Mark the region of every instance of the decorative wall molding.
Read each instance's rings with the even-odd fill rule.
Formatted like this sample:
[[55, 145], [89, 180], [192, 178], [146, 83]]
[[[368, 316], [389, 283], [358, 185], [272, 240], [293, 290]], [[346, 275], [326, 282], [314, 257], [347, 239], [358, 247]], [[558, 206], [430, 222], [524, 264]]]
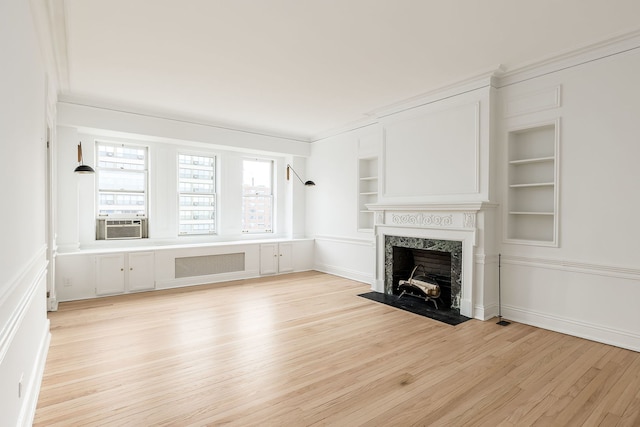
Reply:
[[25, 397], [25, 401], [22, 406], [17, 425], [24, 426], [31, 426], [35, 417], [36, 408], [45, 368], [48, 351], [51, 339], [50, 326], [48, 318], [39, 340], [40, 343], [31, 375], [29, 375], [30, 381], [26, 388], [28, 392]]
[[369, 247], [375, 247], [375, 239], [366, 239], [348, 238], [336, 236], [322, 235], [318, 235], [314, 237], [316, 241], [324, 241], [342, 243], [352, 245], [357, 245]]
[[455, 202], [445, 203], [401, 203], [397, 204], [381, 203], [371, 204], [367, 205], [367, 209], [375, 211], [427, 211], [461, 211], [476, 212], [482, 209], [494, 208], [499, 205], [494, 203], [480, 202]]
[[391, 223], [403, 225], [425, 226], [440, 227], [448, 227], [453, 225], [453, 215], [447, 215], [425, 214], [420, 213], [416, 214], [399, 214], [393, 213], [391, 216]]
[[542, 89], [510, 97], [505, 102], [503, 114], [505, 118], [542, 111], [561, 107], [561, 84], [554, 87]]
[[464, 215], [464, 219], [463, 226], [466, 228], [475, 228], [476, 222], [476, 213], [474, 212], [466, 212], [462, 215]]
[[529, 267], [550, 269], [594, 275], [635, 280], [640, 280], [640, 269], [636, 268], [598, 264], [567, 260], [506, 255], [501, 255], [502, 264], [520, 265]]
[[[3, 308], [6, 302], [11, 300], [9, 310], [14, 309], [9, 312], [2, 310], [4, 315], [0, 317], [0, 361], [2, 361], [9, 350], [12, 342], [20, 327], [32, 300], [36, 294], [39, 284], [46, 279], [48, 261], [44, 257], [44, 250], [41, 250], [31, 261], [27, 267], [20, 275], [21, 280], [15, 283], [10, 287], [12, 292], [6, 292], [0, 302], [0, 308]], [[18, 285], [26, 286], [25, 292], [17, 292], [21, 289]]]
[[27, 282], [31, 282], [34, 280], [29, 277], [35, 277], [39, 272], [42, 267], [42, 261], [46, 259], [46, 254], [47, 246], [43, 245], [25, 265], [23, 269], [11, 279], [8, 282], [9, 284], [3, 288], [0, 288], [0, 307], [4, 304], [9, 296], [16, 290], [18, 286]]

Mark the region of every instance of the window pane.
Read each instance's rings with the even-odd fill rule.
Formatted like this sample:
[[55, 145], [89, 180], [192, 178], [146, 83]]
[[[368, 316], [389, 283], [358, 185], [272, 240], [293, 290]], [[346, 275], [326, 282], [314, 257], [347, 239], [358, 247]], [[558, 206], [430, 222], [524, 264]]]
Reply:
[[147, 212], [147, 148], [143, 147], [127, 146], [120, 144], [97, 142], [96, 147], [98, 159], [97, 181], [98, 193], [98, 215], [130, 216], [145, 216]]
[[272, 195], [272, 161], [258, 160], [243, 160], [243, 195]]
[[272, 196], [245, 196], [243, 199], [243, 232], [272, 232], [272, 204], [273, 200]]
[[273, 172], [273, 161], [269, 160], [251, 159], [245, 159], [243, 162], [243, 183], [242, 228], [244, 233], [259, 232], [272, 232], [273, 228], [272, 220], [273, 212], [273, 198], [272, 194]]
[[119, 214], [144, 215], [146, 212], [145, 195], [137, 193], [117, 193], [99, 192], [98, 210], [100, 215]]
[[99, 190], [109, 190], [139, 192], [144, 192], [146, 186], [145, 183], [145, 172], [132, 172], [124, 170], [101, 170], [98, 177], [99, 183]]
[[99, 143], [98, 148], [98, 167], [103, 168], [133, 170], [146, 170], [146, 148], [134, 147], [129, 147], [121, 145]]
[[179, 234], [210, 234], [215, 232], [216, 209], [215, 186], [215, 157], [178, 154], [178, 161], [179, 220]]

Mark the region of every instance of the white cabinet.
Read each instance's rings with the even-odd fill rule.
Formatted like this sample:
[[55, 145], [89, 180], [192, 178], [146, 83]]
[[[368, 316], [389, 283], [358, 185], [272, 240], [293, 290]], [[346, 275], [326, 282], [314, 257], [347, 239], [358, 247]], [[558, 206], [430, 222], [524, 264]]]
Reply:
[[96, 295], [106, 295], [154, 289], [155, 287], [155, 273], [154, 252], [133, 252], [128, 254], [122, 253], [96, 255]]
[[553, 246], [557, 246], [558, 166], [558, 150], [559, 120], [524, 128], [512, 129], [508, 134], [508, 182], [506, 210], [506, 232], [507, 242]]
[[155, 261], [154, 252], [136, 252], [128, 254], [128, 266], [127, 275], [128, 273], [127, 288], [128, 291], [135, 291], [150, 290], [155, 288]]
[[96, 295], [102, 295], [124, 293], [125, 289], [125, 254], [118, 254], [96, 255]]
[[260, 274], [263, 275], [290, 272], [294, 270], [293, 261], [293, 244], [288, 242], [286, 243], [278, 243], [260, 244]]

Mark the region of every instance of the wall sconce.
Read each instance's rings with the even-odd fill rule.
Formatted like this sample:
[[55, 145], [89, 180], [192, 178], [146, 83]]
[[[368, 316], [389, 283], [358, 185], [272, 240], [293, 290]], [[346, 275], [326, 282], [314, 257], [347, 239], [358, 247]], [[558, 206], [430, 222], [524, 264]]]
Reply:
[[288, 164], [287, 165], [287, 180], [290, 180], [290, 169], [300, 181], [301, 182], [306, 186], [315, 186], [316, 184], [312, 181], [311, 180], [305, 181], [300, 178], [300, 177], [292, 167]]
[[83, 174], [95, 173], [94, 169], [89, 166], [84, 164], [83, 161], [83, 156], [82, 152], [81, 141], [78, 145], [77, 150], [77, 156], [79, 165], [75, 168], [74, 172], [78, 173]]

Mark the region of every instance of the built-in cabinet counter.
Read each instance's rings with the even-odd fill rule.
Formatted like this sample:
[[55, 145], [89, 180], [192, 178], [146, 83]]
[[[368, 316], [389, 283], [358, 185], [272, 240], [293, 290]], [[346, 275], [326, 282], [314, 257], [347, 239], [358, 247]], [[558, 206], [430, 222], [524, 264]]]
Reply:
[[92, 298], [103, 296], [221, 282], [258, 277], [262, 275], [312, 270], [313, 266], [314, 239], [285, 239], [275, 240], [220, 242], [204, 244], [158, 245], [132, 247], [94, 248], [58, 254], [55, 259], [56, 292], [58, 301], [66, 301]]

